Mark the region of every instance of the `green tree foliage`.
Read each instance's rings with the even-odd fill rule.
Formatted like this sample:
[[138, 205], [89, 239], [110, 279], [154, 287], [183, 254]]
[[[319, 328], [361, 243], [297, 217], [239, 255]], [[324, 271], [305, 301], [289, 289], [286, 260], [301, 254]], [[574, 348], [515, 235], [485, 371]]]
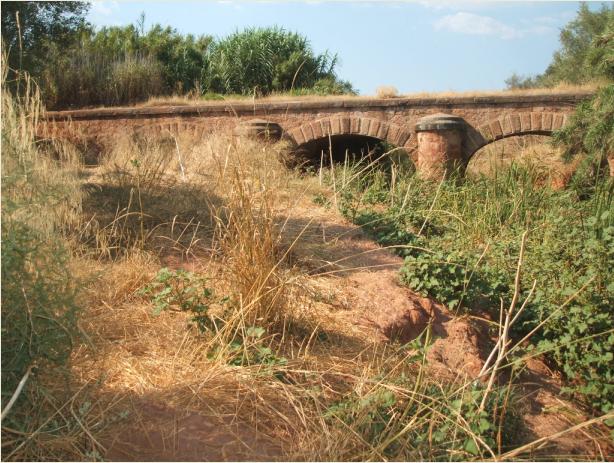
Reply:
[[145, 33], [142, 26], [104, 27], [97, 31], [83, 29], [78, 43], [67, 52], [55, 45], [50, 62], [54, 63], [43, 72], [44, 95], [48, 106], [61, 108], [74, 106], [126, 104], [144, 100], [151, 96], [200, 90], [200, 77], [204, 63], [204, 53], [212, 39], [208, 36], [182, 35], [172, 28], [155, 25]]
[[171, 27], [163, 27], [157, 24], [152, 27], [145, 33], [142, 26], [144, 18], [142, 15], [141, 27], [133, 25], [122, 27], [105, 27], [85, 38], [85, 45], [93, 53], [104, 56], [110, 60], [131, 56], [148, 57], [157, 60], [162, 66], [163, 76], [165, 87], [169, 90], [188, 91], [198, 87], [201, 73], [204, 63], [204, 55], [213, 38], [206, 35], [196, 37], [190, 34], [184, 36]]
[[539, 78], [530, 76], [524, 76], [513, 73], [509, 78], [505, 79], [505, 83], [508, 89], [527, 89], [534, 88], [539, 86], [538, 82]]
[[135, 25], [95, 29], [83, 19], [89, 5], [82, 2], [4, 2], [2, 10], [2, 37], [9, 50], [10, 67], [28, 71], [41, 85], [44, 101], [48, 108], [60, 109], [72, 107], [125, 104], [145, 100], [151, 96], [208, 92], [227, 94], [265, 94], [290, 90], [296, 93], [331, 94], [355, 93], [350, 83], [338, 79], [335, 73], [338, 57], [328, 53], [314, 54], [306, 37], [277, 28], [246, 29], [219, 40], [207, 35], [183, 35], [175, 29], [157, 24], [146, 30], [144, 13]]
[[614, 83], [603, 88], [591, 99], [585, 101], [579, 105], [569, 123], [562, 129], [555, 134], [555, 142], [565, 146], [565, 155], [568, 159], [574, 155], [580, 153], [590, 154], [600, 161], [606, 158], [607, 154], [614, 151]]
[[299, 34], [286, 31], [281, 28], [254, 28], [235, 33], [213, 44], [207, 54], [207, 65], [203, 73], [203, 81], [208, 92], [250, 94], [254, 93], [266, 94], [276, 91], [321, 87], [332, 93], [347, 93], [353, 91], [348, 83], [338, 81], [334, 72], [338, 61], [337, 55], [331, 55], [327, 52], [317, 55], [313, 51], [307, 39]]
[[543, 74], [532, 77], [522, 77], [514, 74], [505, 81], [509, 89], [540, 87], [551, 87], [561, 83], [582, 84], [597, 80], [614, 81], [614, 5], [603, 4], [599, 10], [591, 11], [586, 3], [581, 3], [576, 18], [567, 24], [560, 32], [560, 40], [561, 48], [554, 53], [552, 61]]
[[[553, 85], [559, 82], [568, 82], [574, 84], [580, 84], [602, 76], [603, 69], [597, 66], [592, 65], [590, 58], [595, 59], [595, 49], [601, 49], [603, 35], [609, 30], [610, 36], [614, 30], [614, 6], [603, 4], [601, 9], [595, 12], [590, 11], [587, 4], [583, 3], [580, 7], [576, 18], [563, 28], [560, 34], [561, 50], [554, 53], [553, 60], [546, 70], [542, 78], [546, 84]], [[604, 76], [613, 79], [614, 75], [610, 74]], [[610, 47], [614, 46], [610, 40]]]
[[[571, 187], [584, 197], [592, 195], [596, 186], [604, 176], [614, 175], [614, 112], [614, 83], [600, 89], [594, 97], [581, 103], [566, 125], [560, 130], [554, 133], [554, 143], [564, 147], [563, 158], [568, 161], [577, 156], [583, 156], [572, 179]], [[609, 162], [609, 169], [606, 167]]]
[[51, 43], [61, 48], [68, 48], [77, 37], [76, 33], [86, 26], [85, 16], [89, 8], [89, 3], [78, 1], [27, 2], [17, 1], [3, 1], [1, 11], [1, 32], [4, 45], [8, 51], [9, 66], [14, 69], [21, 69], [35, 75], [44, 67], [48, 56], [48, 49]]

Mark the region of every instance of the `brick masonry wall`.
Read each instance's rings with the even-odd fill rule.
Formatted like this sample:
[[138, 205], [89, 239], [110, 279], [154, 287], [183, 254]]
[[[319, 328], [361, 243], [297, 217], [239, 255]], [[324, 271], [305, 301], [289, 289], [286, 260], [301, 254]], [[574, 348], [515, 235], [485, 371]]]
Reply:
[[415, 147], [416, 141], [414, 126], [421, 117], [438, 113], [446, 113], [462, 117], [469, 124], [466, 140], [465, 154], [469, 156], [480, 147], [494, 140], [512, 135], [533, 133], [546, 134], [562, 126], [580, 101], [590, 97], [591, 93], [570, 94], [508, 95], [481, 97], [411, 98], [377, 99], [372, 98], [328, 99], [317, 101], [278, 101], [252, 104], [246, 103], [234, 104], [214, 103], [192, 106], [137, 108], [114, 108], [53, 112], [48, 112], [40, 133], [48, 136], [70, 136], [74, 134], [112, 142], [118, 135], [135, 131], [147, 133], [177, 133], [187, 131], [198, 137], [210, 133], [232, 130], [239, 122], [257, 118], [277, 123], [283, 128], [289, 138], [300, 144], [315, 138], [337, 133], [366, 135], [386, 140], [394, 144], [411, 148]]

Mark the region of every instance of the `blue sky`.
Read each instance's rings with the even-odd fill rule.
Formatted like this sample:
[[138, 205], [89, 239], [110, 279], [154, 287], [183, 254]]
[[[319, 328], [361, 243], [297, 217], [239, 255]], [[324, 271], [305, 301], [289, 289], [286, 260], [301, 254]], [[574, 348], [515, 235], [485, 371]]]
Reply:
[[[88, 19], [97, 26], [134, 24], [142, 11], [146, 14], [145, 28], [155, 23], [171, 26], [184, 33], [205, 34], [221, 37], [244, 27], [277, 25], [307, 35], [315, 52], [329, 51], [338, 53], [341, 62], [338, 71], [339, 76], [352, 82], [361, 94], [373, 94], [379, 85], [393, 85], [402, 93], [446, 91], [490, 90], [505, 88], [504, 80], [514, 72], [524, 75], [543, 73], [558, 45], [559, 30], [574, 17], [578, 8], [578, 2], [499, 2], [442, 0], [437, 2], [365, 1], [247, 1], [225, 0], [221, 1], [97, 1], [92, 4]], [[591, 9], [599, 8], [600, 3], [590, 3]]]

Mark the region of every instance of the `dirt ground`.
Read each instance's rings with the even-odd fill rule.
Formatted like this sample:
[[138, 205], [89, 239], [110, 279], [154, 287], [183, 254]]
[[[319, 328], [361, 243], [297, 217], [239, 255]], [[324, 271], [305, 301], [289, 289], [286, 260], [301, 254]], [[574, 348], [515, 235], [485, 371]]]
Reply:
[[[73, 361], [74, 375], [85, 383], [101, 382], [101, 396], [116, 397], [125, 416], [115, 425], [109, 427], [100, 443], [104, 458], [111, 461], [209, 461], [232, 460], [262, 461], [287, 460], [292, 453], [296, 438], [292, 416], [300, 422], [300, 406], [292, 402], [286, 384], [263, 386], [251, 377], [237, 380], [234, 372], [208, 363], [197, 340], [185, 330], [186, 318], [182, 313], [164, 313], [156, 317], [152, 316], [150, 307], [133, 294], [150, 279], [161, 265], [203, 272], [215, 282], [217, 269], [214, 262], [206, 255], [186, 259], [170, 254], [159, 262], [145, 256], [134, 256], [130, 262], [112, 266], [100, 264], [98, 281], [90, 288], [90, 312], [81, 324], [95, 348], [78, 350]], [[415, 338], [430, 324], [435, 340], [428, 356], [430, 370], [444, 378], [475, 377], [483, 366], [491, 339], [485, 324], [467, 317], [457, 316], [435, 301], [422, 297], [399, 285], [396, 274], [404, 261], [389, 250], [380, 247], [330, 208], [315, 205], [307, 196], [291, 213], [285, 223], [288, 245], [300, 233], [290, 257], [293, 265], [309, 276], [309, 283], [305, 288], [315, 295], [311, 310], [317, 311], [319, 322], [345, 342], [333, 352], [337, 357], [352, 356], [371, 344], [385, 344], [394, 339], [405, 342]], [[587, 418], [577, 406], [561, 399], [559, 378], [537, 359], [530, 362], [521, 379], [523, 415], [527, 428], [518, 441], [527, 442], [562, 432]], [[592, 455], [596, 459], [609, 459], [614, 453], [602, 428], [594, 427], [562, 435], [534, 453], [535, 460], [543, 456], [563, 458]], [[266, 400], [266, 414], [253, 405]]]

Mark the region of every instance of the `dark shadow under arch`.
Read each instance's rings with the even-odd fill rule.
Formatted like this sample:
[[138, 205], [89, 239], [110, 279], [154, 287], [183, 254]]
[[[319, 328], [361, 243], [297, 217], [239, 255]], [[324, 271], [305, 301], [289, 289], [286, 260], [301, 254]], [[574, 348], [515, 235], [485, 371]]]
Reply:
[[323, 137], [311, 140], [300, 145], [295, 150], [295, 154], [307, 164], [316, 165], [330, 165], [332, 157], [332, 162], [345, 162], [346, 159], [350, 160], [368, 157], [375, 159], [383, 154], [386, 150], [392, 148], [385, 141], [377, 138], [356, 134], [344, 134], [340, 135], [332, 135], [329, 137]]

